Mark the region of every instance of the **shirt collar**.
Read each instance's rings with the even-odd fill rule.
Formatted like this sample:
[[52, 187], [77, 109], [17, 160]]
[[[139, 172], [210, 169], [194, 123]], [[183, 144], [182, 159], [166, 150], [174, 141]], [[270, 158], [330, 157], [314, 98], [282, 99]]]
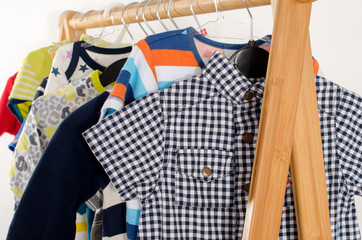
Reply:
[[265, 82], [265, 78], [258, 79], [255, 83], [251, 83], [245, 76], [230, 63], [228, 59], [219, 52], [215, 51], [211, 58], [201, 72], [201, 76], [205, 78], [211, 82], [220, 93], [222, 95], [226, 98], [234, 103], [241, 103], [245, 101], [243, 97], [244, 97], [245, 93], [249, 92], [253, 93], [255, 97], [250, 101], [261, 100], [262, 98]]

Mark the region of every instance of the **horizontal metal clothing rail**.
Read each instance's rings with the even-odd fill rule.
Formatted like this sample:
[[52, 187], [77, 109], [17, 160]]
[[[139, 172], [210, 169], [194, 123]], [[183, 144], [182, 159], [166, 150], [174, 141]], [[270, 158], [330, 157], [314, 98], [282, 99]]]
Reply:
[[[315, 86], [310, 43], [308, 30], [311, 10], [312, 0], [256, 0], [246, 0], [248, 7], [271, 5], [275, 11], [274, 16], [273, 33], [267, 73], [252, 176], [243, 236], [243, 240], [261, 240], [278, 239], [289, 166], [291, 170], [299, 239], [308, 240], [312, 239], [325, 240], [331, 240], [331, 233], [324, 164]], [[111, 17], [104, 18], [101, 11], [92, 11], [81, 21], [84, 14], [72, 11], [68, 11], [61, 16], [60, 27], [60, 40], [68, 39], [75, 42], [86, 29], [113, 25]], [[190, 8], [190, 0], [174, 0], [170, 7], [170, 12], [173, 18], [192, 15]], [[192, 3], [195, 14], [215, 12], [215, 0], [194, 0]], [[223, 11], [244, 8], [244, 0], [218, 0], [218, 10]], [[159, 1], [154, 1], [145, 7], [145, 18], [150, 21], [157, 20], [157, 6]], [[136, 10], [139, 4], [132, 4], [124, 11], [124, 22], [129, 23], [136, 23]], [[161, 18], [168, 18], [167, 9], [169, 1], [165, 0], [161, 3], [158, 13]], [[121, 15], [123, 8], [118, 8], [112, 11], [114, 24], [122, 24]], [[138, 19], [142, 22], [142, 11], [138, 11]]]

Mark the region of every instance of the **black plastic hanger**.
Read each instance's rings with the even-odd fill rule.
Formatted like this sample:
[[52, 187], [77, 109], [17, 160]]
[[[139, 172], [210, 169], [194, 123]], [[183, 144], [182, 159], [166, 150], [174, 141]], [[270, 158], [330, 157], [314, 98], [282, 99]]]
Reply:
[[115, 81], [116, 81], [117, 78], [127, 59], [125, 58], [116, 61], [106, 68], [100, 76], [100, 81], [102, 85], [104, 87], [110, 84]]
[[268, 62], [269, 52], [264, 49], [259, 47], [257, 43], [253, 39], [253, 19], [245, 0], [244, 0], [245, 6], [249, 14], [251, 23], [250, 22], [251, 27], [250, 40], [246, 46], [236, 51], [230, 58], [230, 62], [234, 64], [234, 66], [248, 78], [258, 78], [265, 77], [267, 69]]
[[248, 78], [260, 78], [266, 76], [268, 61], [269, 53], [264, 49], [259, 47], [256, 42], [253, 40], [248, 42], [246, 46], [240, 49], [231, 56], [230, 61], [241, 72]]

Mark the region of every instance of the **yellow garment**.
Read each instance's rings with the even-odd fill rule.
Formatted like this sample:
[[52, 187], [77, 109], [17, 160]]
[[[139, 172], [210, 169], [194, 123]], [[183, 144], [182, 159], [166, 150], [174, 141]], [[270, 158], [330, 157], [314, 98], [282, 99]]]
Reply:
[[115, 43], [109, 42], [100, 38], [92, 36], [86, 34], [82, 34], [80, 38], [80, 40], [82, 40], [92, 45], [105, 48], [106, 47], [112, 47], [112, 46], [116, 47], [125, 46], [123, 47], [130, 46], [131, 46], [131, 44], [117, 43]]
[[[48, 47], [44, 47], [29, 53], [23, 61], [15, 80], [14, 85], [9, 98], [9, 107], [11, 112], [15, 115], [17, 119], [21, 122], [25, 119], [28, 114], [29, 110], [38, 87], [43, 79], [48, 76], [51, 70], [53, 58], [52, 53], [60, 47], [70, 43], [69, 41], [62, 41], [64, 42], [54, 43]], [[80, 39], [85, 41], [96, 46], [103, 47], [107, 47], [112, 46], [112, 44], [104, 40], [84, 34], [83, 34]]]
[[45, 47], [34, 51], [28, 54], [26, 58], [24, 59], [19, 71], [15, 80], [14, 85], [9, 98], [9, 107], [12, 113], [16, 115], [20, 122], [22, 122], [28, 114], [31, 103], [32, 102], [38, 87], [43, 79], [48, 76], [51, 68], [52, 62], [52, 58], [48, 51], [50, 47]]

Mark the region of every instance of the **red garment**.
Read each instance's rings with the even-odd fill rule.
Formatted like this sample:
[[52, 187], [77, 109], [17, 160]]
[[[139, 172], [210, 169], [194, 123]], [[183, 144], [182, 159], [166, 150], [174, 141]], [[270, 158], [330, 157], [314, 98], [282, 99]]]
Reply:
[[9, 78], [6, 85], [1, 97], [0, 102], [0, 136], [4, 133], [6, 132], [13, 135], [16, 135], [19, 130], [21, 125], [17, 119], [15, 117], [9, 110], [7, 106], [9, 96], [10, 96], [11, 91], [14, 84], [15, 79], [17, 75], [17, 73], [14, 74], [14, 75]]

